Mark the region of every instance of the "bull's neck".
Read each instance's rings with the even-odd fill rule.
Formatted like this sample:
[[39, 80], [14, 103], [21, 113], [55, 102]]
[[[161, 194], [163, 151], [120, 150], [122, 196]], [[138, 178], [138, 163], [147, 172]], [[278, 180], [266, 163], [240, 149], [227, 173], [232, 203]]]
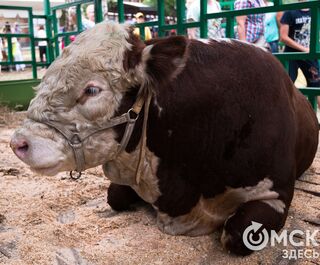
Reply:
[[142, 198], [146, 201], [150, 203], [154, 203], [160, 195], [160, 192], [157, 185], [158, 181], [156, 175], [158, 164], [159, 159], [151, 152], [147, 148], [145, 157], [143, 162], [143, 168], [141, 178], [139, 185], [136, 184], [136, 171], [139, 158], [139, 152], [138, 147], [136, 150], [130, 153], [126, 152], [122, 152], [116, 159], [108, 162], [103, 165], [103, 169], [105, 174], [110, 181], [115, 184], [131, 186], [138, 194]]
[[103, 169], [106, 176], [114, 183], [121, 185], [127, 185], [131, 186], [135, 184], [135, 174], [137, 166], [138, 160], [138, 150], [133, 151], [135, 152], [130, 153], [130, 154], [124, 151], [119, 154], [115, 160], [112, 160], [108, 162], [103, 165]]

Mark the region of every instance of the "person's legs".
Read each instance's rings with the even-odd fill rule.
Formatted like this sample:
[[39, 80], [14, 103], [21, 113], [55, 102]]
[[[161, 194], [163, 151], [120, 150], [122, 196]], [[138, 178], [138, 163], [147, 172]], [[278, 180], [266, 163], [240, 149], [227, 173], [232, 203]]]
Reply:
[[45, 62], [44, 55], [45, 57], [46, 51], [46, 46], [39, 46], [40, 56], [40, 58], [41, 62]]
[[39, 55], [41, 63], [42, 61], [42, 55], [41, 46], [38, 46], [39, 50]]
[[[307, 82], [307, 86], [310, 87], [320, 87], [320, 77], [319, 64], [317, 60], [304, 60], [306, 61], [301, 61], [301, 67], [300, 65], [301, 70], [302, 70]], [[320, 109], [320, 97], [317, 97], [318, 108]]]
[[295, 82], [297, 78], [299, 65], [299, 61], [289, 61], [289, 73], [288, 71], [291, 81], [292, 79], [293, 84]]
[[304, 60], [306, 61], [301, 61], [301, 65], [300, 67], [307, 81], [307, 86], [310, 87], [320, 87], [320, 81], [319, 64], [317, 60]]
[[272, 54], [273, 53], [278, 53], [279, 51], [278, 45], [278, 41], [271, 41], [273, 42], [268, 42], [270, 46]]
[[[17, 72], [20, 71], [20, 65], [19, 64], [15, 64], [15, 68]], [[14, 61], [19, 61], [19, 56], [18, 58], [17, 54], [14, 54]]]

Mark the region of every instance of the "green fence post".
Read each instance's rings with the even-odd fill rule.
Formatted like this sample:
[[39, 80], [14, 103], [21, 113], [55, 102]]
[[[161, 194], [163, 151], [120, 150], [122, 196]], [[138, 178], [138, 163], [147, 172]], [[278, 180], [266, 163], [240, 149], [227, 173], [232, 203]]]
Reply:
[[164, 32], [163, 27], [165, 24], [165, 5], [163, 0], [159, 0], [157, 1], [158, 21], [158, 36], [161, 37], [165, 36], [165, 30]]
[[233, 38], [234, 36], [234, 17], [232, 17], [228, 16], [226, 22], [226, 37], [229, 38]]
[[124, 13], [124, 9], [123, 0], [119, 0], [117, 1], [118, 17], [119, 23], [124, 23], [125, 19]]
[[76, 11], [77, 23], [77, 32], [80, 33], [81, 33], [83, 29], [82, 26], [82, 15], [81, 6], [79, 3], [76, 7]]
[[13, 56], [12, 43], [12, 37], [10, 36], [9, 35], [7, 39], [8, 45], [8, 60], [11, 64], [14, 60]]
[[70, 35], [66, 35], [64, 38], [64, 47], [67, 47], [70, 43], [71, 42], [70, 39]]
[[102, 5], [102, 1], [100, 0], [94, 0], [94, 4], [95, 18], [95, 22], [98, 23], [102, 21], [103, 21]]
[[203, 38], [207, 38], [208, 36], [208, 24], [206, 16], [207, 14], [207, 0], [200, 0], [200, 37]]
[[50, 1], [51, 0], [43, 0], [44, 11], [45, 15], [49, 15], [51, 14]]
[[[143, 40], [145, 40], [145, 27], [143, 26], [139, 26], [139, 27], [140, 38]], [[138, 26], [137, 24], [136, 26]]]
[[310, 53], [315, 55], [317, 47], [319, 40], [319, 25], [317, 25], [319, 18], [319, 8], [315, 8], [311, 9], [311, 20], [310, 39], [310, 44], [309, 51]]
[[185, 0], [176, 0], [177, 16], [177, 34], [180, 35], [185, 35], [186, 30], [184, 29], [184, 25], [183, 25], [185, 21]]
[[280, 4], [280, 0], [273, 0], [274, 6], [279, 6]]
[[46, 34], [48, 41], [47, 40], [46, 59], [47, 63], [51, 64], [53, 62], [54, 58], [53, 46], [52, 39], [52, 24], [51, 13], [50, 0], [44, 0], [43, 5], [44, 3], [44, 11], [46, 18]]
[[55, 51], [55, 57], [58, 57], [60, 53], [59, 45], [58, 28], [58, 23], [56, 15], [56, 10], [53, 10], [52, 19], [54, 35]]
[[312, 107], [316, 112], [317, 110], [317, 97], [313, 95], [308, 95], [308, 99]]
[[28, 10], [29, 24], [29, 30], [30, 38], [31, 48], [32, 66], [32, 74], [34, 79], [37, 79], [37, 70], [35, 50], [34, 30], [33, 27], [33, 18], [32, 9], [30, 9]]
[[47, 59], [47, 63], [51, 64], [54, 60], [54, 54], [52, 30], [52, 21], [51, 16], [47, 16], [46, 23], [46, 35], [48, 40], [47, 43], [47, 55], [48, 55], [46, 59]]

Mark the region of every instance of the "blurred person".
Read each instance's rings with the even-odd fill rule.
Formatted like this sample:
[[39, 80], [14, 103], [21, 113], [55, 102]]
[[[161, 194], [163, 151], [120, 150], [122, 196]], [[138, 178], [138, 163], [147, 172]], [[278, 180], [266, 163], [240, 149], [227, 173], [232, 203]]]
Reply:
[[[12, 52], [14, 59], [15, 62], [19, 62], [24, 60], [23, 59], [21, 47], [19, 42], [17, 38], [15, 37], [13, 37], [12, 40]], [[25, 64], [16, 64], [15, 67], [16, 67], [16, 71], [24, 71], [25, 69]]]
[[[169, 32], [169, 36], [176, 36], [177, 34], [177, 33], [176, 29], [171, 29]], [[169, 23], [169, 25], [174, 25], [175, 23], [175, 21], [174, 20], [170, 20]]]
[[22, 33], [21, 28], [18, 22], [15, 22], [14, 25], [13, 29], [13, 33], [18, 34]]
[[[165, 31], [165, 35], [166, 37], [169, 36], [176, 36], [177, 34], [176, 29], [173, 29]], [[175, 23], [176, 22], [172, 19], [168, 18], [165, 19], [165, 24], [174, 25]]]
[[2, 31], [3, 31], [3, 33], [7, 34], [8, 33], [12, 33], [12, 31], [10, 23], [7, 21], [6, 21]]
[[82, 20], [82, 26], [83, 30], [89, 29], [94, 27], [95, 25], [95, 13], [94, 6], [95, 5], [91, 4], [87, 6], [86, 11], [86, 17], [83, 17]]
[[[86, 17], [82, 15], [81, 22], [82, 22], [81, 26], [83, 31], [89, 29], [93, 28], [95, 25], [94, 5], [92, 4], [91, 4], [86, 7]], [[70, 7], [68, 10], [67, 25], [64, 29], [64, 32], [72, 31], [76, 31], [78, 30], [77, 17], [76, 9], [74, 7]], [[63, 50], [69, 43], [74, 41], [76, 39], [76, 35], [71, 35], [69, 36], [65, 36], [61, 41], [61, 49]]]
[[[4, 26], [2, 30], [4, 34], [7, 34], [12, 33], [11, 26], [9, 22], [7, 21], [6, 21]], [[7, 58], [8, 60], [8, 53], [6, 51], [8, 48], [8, 39], [7, 41], [4, 37], [3, 42], [3, 57]], [[12, 65], [9, 65], [8, 68], [10, 72], [14, 71], [11, 69], [13, 69]]]
[[188, 10], [189, 9], [191, 5], [195, 0], [186, 0], [185, 5], [186, 6], [186, 10]]
[[[47, 42], [46, 40], [42, 40], [38, 42], [39, 52], [40, 60], [42, 63], [46, 62], [46, 60], [45, 55], [46, 57]], [[40, 25], [37, 33], [37, 37], [40, 38], [47, 38], [46, 33], [43, 25]]]
[[[259, 46], [266, 47], [268, 46], [264, 36], [264, 24], [265, 14], [253, 14], [249, 15], [240, 16], [236, 17], [237, 25], [237, 37], [239, 40], [246, 41], [250, 43], [254, 43]], [[237, 10], [252, 8], [257, 8], [265, 6], [264, 0], [236, 0], [234, 3], [234, 9]]]
[[76, 9], [73, 7], [69, 7], [68, 10], [67, 14], [65, 30], [66, 32], [71, 31], [77, 31], [77, 18]]
[[87, 17], [90, 21], [95, 23], [95, 14], [94, 5], [92, 4], [90, 5], [88, 5], [86, 9], [86, 15]]
[[[272, 53], [278, 53], [279, 51], [279, 30], [276, 17], [277, 13], [273, 12], [271, 13], [266, 13], [265, 16], [265, 23], [264, 21], [265, 33], [264, 31], [265, 38], [270, 47]], [[272, 6], [274, 5], [273, 2], [265, 1], [265, 4], [268, 6]]]
[[[137, 24], [138, 23], [144, 23], [145, 21], [145, 17], [143, 13], [141, 12], [137, 12], [135, 16]], [[145, 40], [149, 40], [152, 39], [152, 35], [149, 27], [145, 27], [144, 29], [145, 35]], [[133, 33], [138, 36], [140, 36], [140, 29], [137, 27], [135, 28]]]
[[[219, 38], [224, 37], [224, 33], [222, 31], [221, 24], [222, 18], [217, 18], [219, 19], [212, 19], [208, 20], [208, 38]], [[190, 5], [187, 11], [187, 18], [188, 22], [195, 22], [200, 21], [200, 1], [198, 0], [194, 0]], [[207, 13], [216, 13], [221, 12], [221, 7], [219, 2], [215, 0], [208, 0], [207, 5]], [[197, 28], [189, 28], [188, 30], [188, 34], [189, 38], [195, 39], [196, 38], [200, 38], [200, 30]]]
[[[281, 40], [285, 45], [285, 52], [309, 52], [310, 40], [311, 14], [310, 9], [301, 9], [299, 10], [292, 10], [284, 12], [280, 22], [281, 22], [280, 35]], [[308, 87], [320, 87], [319, 63], [317, 59], [312, 60], [289, 60], [289, 76], [294, 83], [297, 78], [299, 67], [304, 75], [306, 79]], [[319, 97], [318, 98], [318, 107], [320, 106]], [[298, 2], [303, 2], [306, 0], [301, 0]]]
[[108, 21], [109, 20], [108, 11], [108, 6], [107, 1], [103, 1], [102, 4], [103, 17], [104, 21]]

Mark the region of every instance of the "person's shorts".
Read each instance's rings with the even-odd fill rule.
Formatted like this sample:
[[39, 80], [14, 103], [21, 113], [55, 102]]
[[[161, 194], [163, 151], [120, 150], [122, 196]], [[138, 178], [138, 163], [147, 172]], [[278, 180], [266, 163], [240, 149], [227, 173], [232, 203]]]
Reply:
[[299, 68], [301, 69], [306, 79], [308, 88], [309, 87], [320, 87], [320, 79], [319, 66], [319, 62], [316, 60], [297, 60], [293, 61], [289, 61], [289, 75], [293, 82], [295, 81], [297, 77], [297, 73]]

